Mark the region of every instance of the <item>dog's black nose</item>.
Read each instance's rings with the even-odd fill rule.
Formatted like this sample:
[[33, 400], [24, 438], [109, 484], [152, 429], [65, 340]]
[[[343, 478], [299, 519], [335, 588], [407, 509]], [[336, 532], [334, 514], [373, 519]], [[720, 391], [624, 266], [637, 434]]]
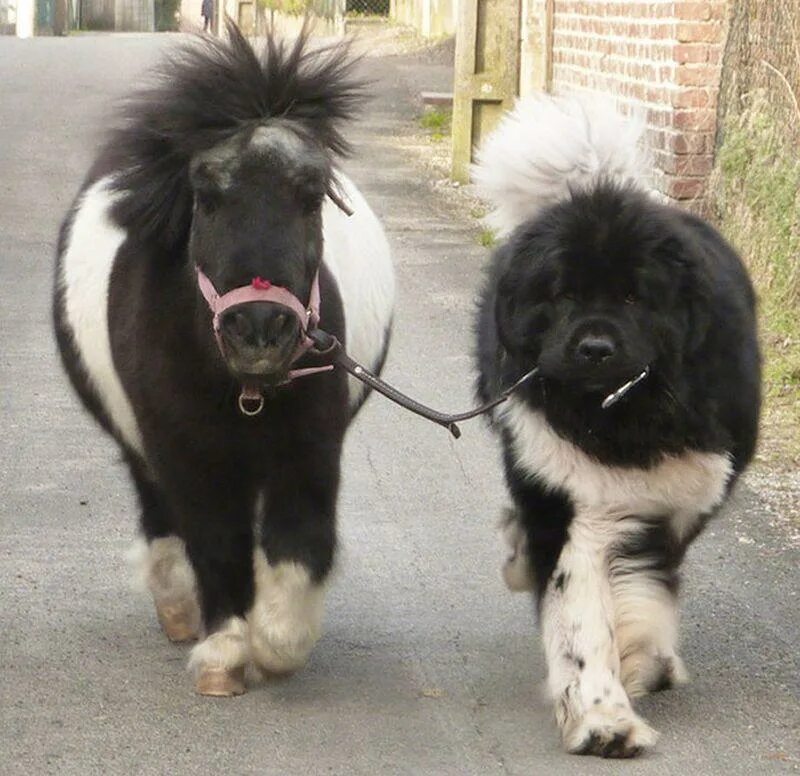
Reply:
[[596, 364], [600, 364], [613, 356], [616, 351], [616, 347], [610, 337], [603, 335], [587, 335], [581, 339], [577, 346], [577, 354], [582, 359]]
[[233, 340], [238, 344], [260, 349], [273, 348], [285, 348], [297, 339], [299, 325], [296, 316], [288, 309], [280, 305], [267, 302], [252, 302], [233, 307], [224, 313], [221, 319], [221, 328], [226, 339]]

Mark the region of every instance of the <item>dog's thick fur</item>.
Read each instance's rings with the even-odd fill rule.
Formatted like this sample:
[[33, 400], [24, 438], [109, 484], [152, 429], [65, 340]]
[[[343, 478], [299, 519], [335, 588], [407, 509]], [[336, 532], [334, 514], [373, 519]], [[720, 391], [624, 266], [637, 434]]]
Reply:
[[[478, 322], [478, 396], [486, 402], [538, 363], [539, 377], [497, 411], [491, 422], [502, 443], [507, 484], [514, 504], [504, 524], [512, 551], [503, 573], [511, 589], [535, 589], [557, 723], [569, 752], [631, 757], [656, 742], [656, 733], [632, 710], [630, 698], [679, 683], [686, 675], [676, 649], [678, 568], [689, 544], [723, 502], [755, 451], [760, 399], [760, 361], [756, 333], [754, 293], [740, 258], [715, 230], [699, 218], [659, 202], [648, 190], [637, 145], [638, 128], [609, 108], [573, 98], [540, 98], [518, 105], [480, 152], [475, 177], [496, 208], [492, 222], [507, 238], [495, 251], [480, 302]], [[604, 398], [647, 369], [648, 375], [608, 409], [600, 408]]]

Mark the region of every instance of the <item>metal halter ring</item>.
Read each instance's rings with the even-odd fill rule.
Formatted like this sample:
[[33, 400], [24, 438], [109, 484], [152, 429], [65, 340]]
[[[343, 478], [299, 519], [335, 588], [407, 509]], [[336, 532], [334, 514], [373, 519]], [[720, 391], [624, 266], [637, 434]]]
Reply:
[[[264, 397], [260, 395], [257, 399], [252, 397], [245, 397], [243, 393], [241, 393], [238, 399], [239, 410], [246, 416], [256, 416], [263, 410], [265, 403]], [[255, 407], [251, 409], [247, 407], [247, 403], [251, 404], [255, 403]]]

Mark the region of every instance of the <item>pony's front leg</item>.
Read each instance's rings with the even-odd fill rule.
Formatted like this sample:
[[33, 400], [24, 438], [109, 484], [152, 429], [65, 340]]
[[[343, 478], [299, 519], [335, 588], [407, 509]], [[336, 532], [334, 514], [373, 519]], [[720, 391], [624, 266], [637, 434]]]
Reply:
[[[227, 479], [222, 475], [227, 469], [222, 465], [217, 468], [215, 477], [187, 476], [170, 478], [172, 500], [180, 522], [180, 531], [186, 546], [186, 551], [196, 578], [204, 630], [202, 641], [192, 649], [189, 665], [194, 674], [197, 692], [204, 695], [227, 696], [242, 694], [245, 690], [244, 673], [250, 658], [248, 631], [245, 615], [253, 601], [253, 536], [254, 498], [231, 468]], [[208, 473], [208, 467], [198, 467], [194, 471]]]
[[326, 579], [331, 568], [335, 549], [335, 509], [339, 475], [339, 456], [328, 453], [315, 461], [313, 452], [307, 450], [304, 455], [306, 464], [275, 471], [268, 486], [265, 513], [259, 546], [255, 550], [255, 597], [247, 618], [253, 660], [265, 674], [283, 674], [295, 671], [304, 665], [321, 634]]

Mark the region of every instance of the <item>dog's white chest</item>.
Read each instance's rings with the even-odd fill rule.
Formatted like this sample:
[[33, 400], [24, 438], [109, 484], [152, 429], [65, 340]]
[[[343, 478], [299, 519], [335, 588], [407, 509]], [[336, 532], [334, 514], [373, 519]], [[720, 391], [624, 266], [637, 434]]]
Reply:
[[604, 465], [593, 459], [573, 444], [558, 435], [540, 412], [532, 411], [519, 400], [512, 398], [502, 412], [501, 420], [512, 436], [516, 462], [519, 467], [551, 487], [560, 489], [569, 494], [579, 512], [588, 511], [618, 515], [665, 516], [695, 515], [710, 511], [723, 501], [726, 485], [733, 471], [727, 455], [693, 451], [669, 457], [649, 469]]

